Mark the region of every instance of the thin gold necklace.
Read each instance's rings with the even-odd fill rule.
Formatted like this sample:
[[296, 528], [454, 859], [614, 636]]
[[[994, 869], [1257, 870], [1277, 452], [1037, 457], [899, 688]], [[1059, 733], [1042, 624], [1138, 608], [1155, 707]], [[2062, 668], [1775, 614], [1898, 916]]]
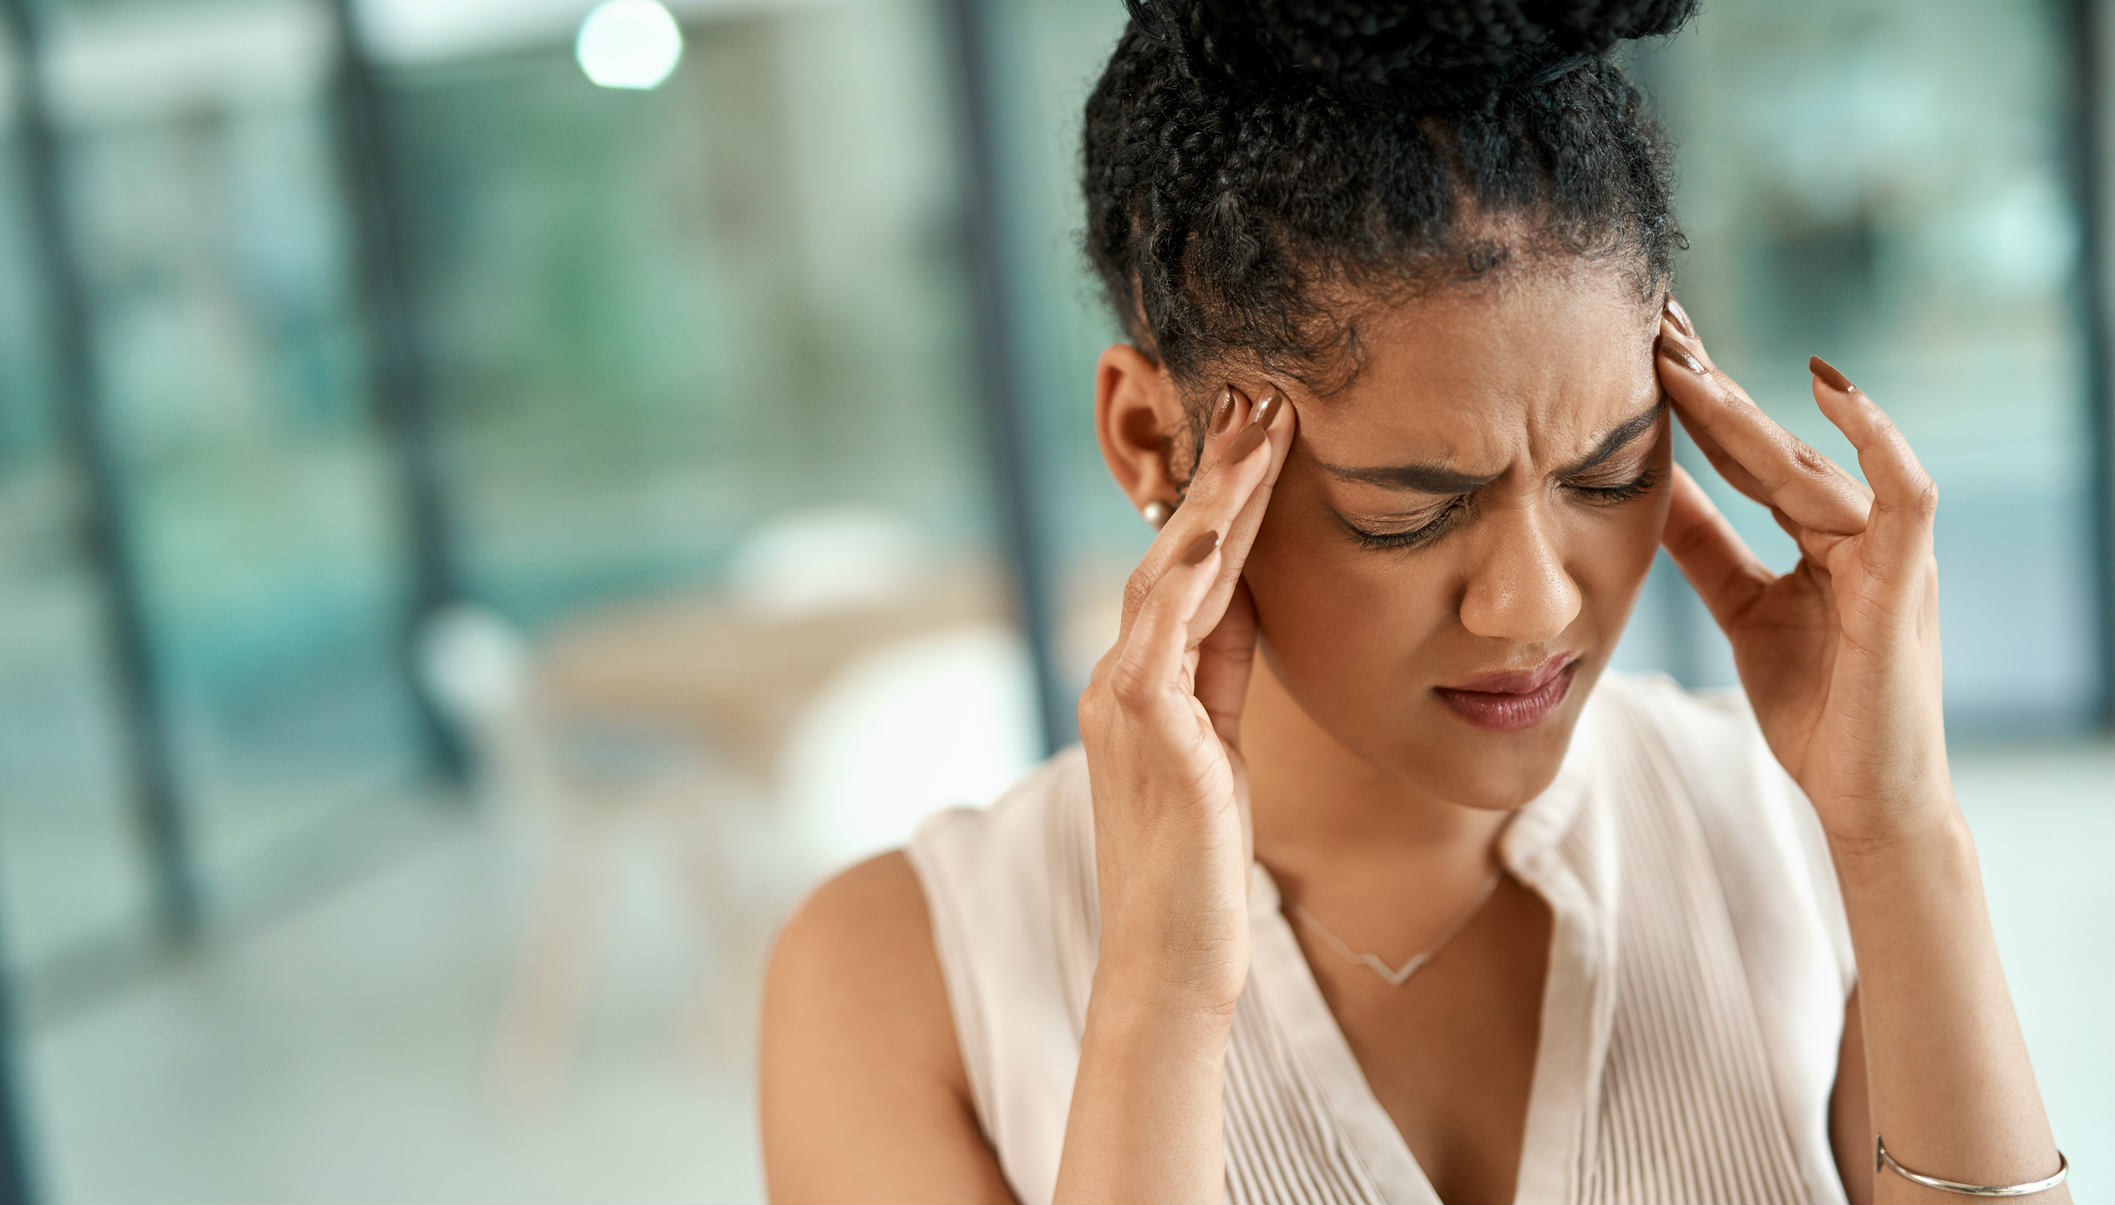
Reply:
[[1298, 902], [1286, 901], [1289, 910], [1312, 926], [1320, 936], [1350, 962], [1366, 966], [1394, 986], [1399, 987], [1418, 969], [1426, 963], [1467, 926], [1494, 891], [1503, 875], [1503, 866], [1495, 871], [1459, 923], [1448, 933], [1428, 949], [1415, 955], [1399, 967], [1394, 967], [1375, 954], [1358, 952], [1336, 935], [1316, 917]]

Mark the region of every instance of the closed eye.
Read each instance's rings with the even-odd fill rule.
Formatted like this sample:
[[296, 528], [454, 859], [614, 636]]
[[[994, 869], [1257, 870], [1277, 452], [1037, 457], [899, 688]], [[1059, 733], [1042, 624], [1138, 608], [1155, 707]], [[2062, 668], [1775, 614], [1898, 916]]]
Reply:
[[[1408, 530], [1389, 532], [1376, 532], [1358, 526], [1338, 515], [1339, 522], [1353, 539], [1363, 548], [1378, 550], [1415, 548], [1432, 542], [1468, 518], [1474, 495], [1462, 494], [1448, 501], [1434, 518]], [[1565, 486], [1591, 505], [1615, 505], [1649, 494], [1658, 483], [1658, 474], [1649, 466], [1630, 480], [1611, 485], [1597, 486], [1570, 484]]]
[[1568, 488], [1592, 501], [1605, 504], [1611, 504], [1630, 500], [1650, 492], [1658, 482], [1658, 474], [1649, 466], [1629, 481], [1614, 485], [1596, 486], [1569, 484]]
[[1402, 549], [1420, 546], [1432, 541], [1460, 522], [1469, 508], [1473, 495], [1463, 494], [1447, 502], [1435, 517], [1412, 529], [1396, 532], [1373, 532], [1357, 526], [1339, 516], [1339, 521], [1358, 544], [1369, 549]]

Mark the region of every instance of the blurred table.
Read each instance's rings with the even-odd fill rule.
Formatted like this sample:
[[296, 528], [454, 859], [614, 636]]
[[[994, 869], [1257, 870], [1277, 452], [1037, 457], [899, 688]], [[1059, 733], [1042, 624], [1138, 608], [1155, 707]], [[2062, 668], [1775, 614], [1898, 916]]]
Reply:
[[1002, 576], [992, 564], [947, 564], [921, 576], [915, 590], [787, 613], [760, 608], [730, 590], [702, 587], [643, 597], [594, 609], [550, 630], [536, 658], [538, 696], [561, 723], [630, 724], [697, 743], [757, 782], [769, 783], [778, 749], [803, 704], [853, 657], [889, 641], [955, 627], [1012, 621], [1013, 611]]

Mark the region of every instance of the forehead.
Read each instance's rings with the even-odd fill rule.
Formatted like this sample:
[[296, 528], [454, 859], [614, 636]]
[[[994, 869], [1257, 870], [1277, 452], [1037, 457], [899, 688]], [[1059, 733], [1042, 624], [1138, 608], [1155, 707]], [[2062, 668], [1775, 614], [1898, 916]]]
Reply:
[[1324, 462], [1355, 465], [1379, 464], [1393, 453], [1416, 460], [1483, 465], [1525, 453], [1533, 457], [1570, 455], [1657, 398], [1652, 351], [1658, 313], [1639, 295], [1632, 275], [1605, 267], [1580, 265], [1520, 272], [1366, 311], [1357, 322], [1359, 370], [1348, 386], [1300, 409], [1301, 437]]

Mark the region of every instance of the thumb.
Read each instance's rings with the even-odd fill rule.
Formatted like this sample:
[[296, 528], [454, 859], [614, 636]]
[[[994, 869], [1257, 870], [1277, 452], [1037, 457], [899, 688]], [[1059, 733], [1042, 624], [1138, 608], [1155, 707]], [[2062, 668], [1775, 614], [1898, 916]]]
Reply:
[[1755, 557], [1696, 481], [1678, 464], [1673, 471], [1672, 498], [1661, 542], [1723, 630], [1729, 629], [1737, 619], [1776, 576]]

